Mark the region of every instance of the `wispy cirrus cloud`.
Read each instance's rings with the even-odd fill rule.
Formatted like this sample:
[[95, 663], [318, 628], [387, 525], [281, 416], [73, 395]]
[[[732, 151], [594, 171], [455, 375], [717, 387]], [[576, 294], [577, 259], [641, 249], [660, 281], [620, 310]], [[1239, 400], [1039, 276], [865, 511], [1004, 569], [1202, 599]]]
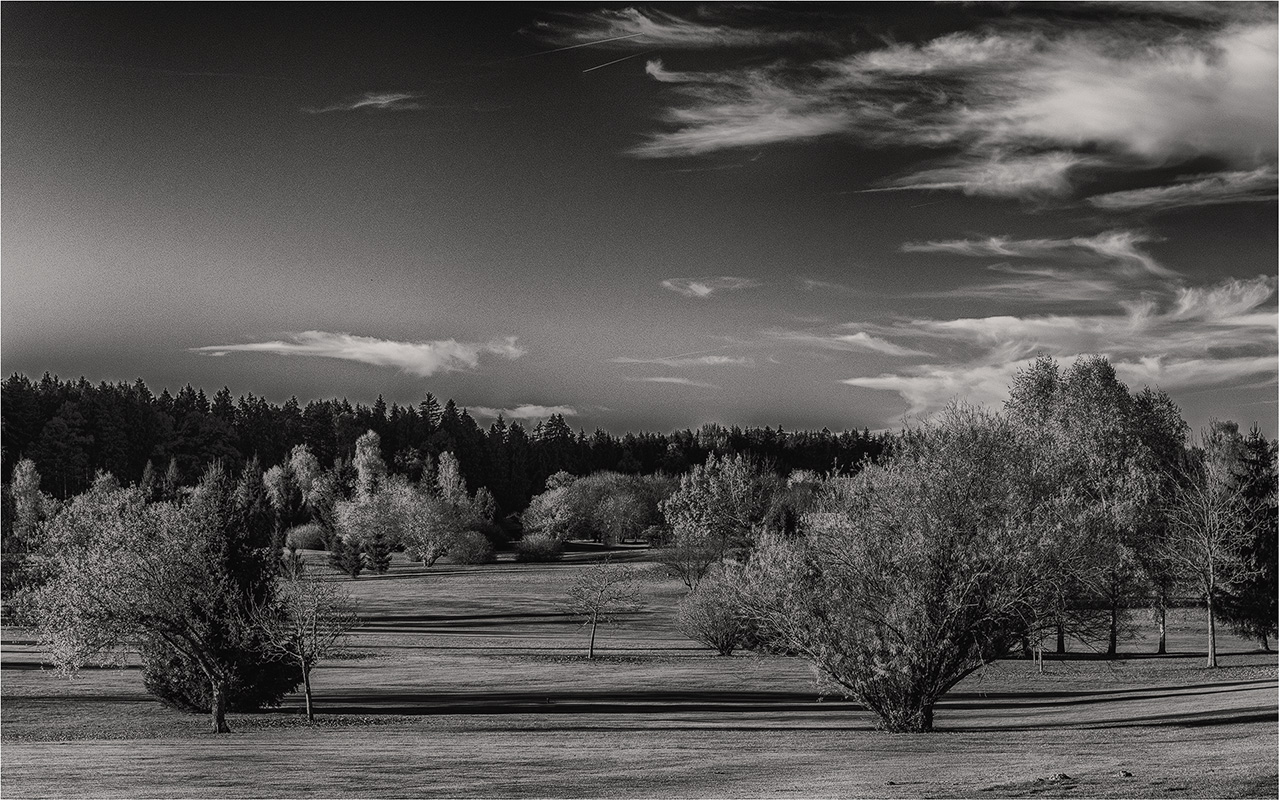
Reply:
[[563, 46], [587, 45], [617, 49], [630, 47], [683, 49], [748, 48], [799, 42], [826, 41], [830, 35], [817, 31], [778, 29], [777, 25], [754, 24], [740, 17], [732, 22], [718, 18], [715, 5], [698, 7], [683, 15], [653, 8], [631, 7], [559, 15], [555, 20], [539, 22], [526, 32], [548, 43]]
[[772, 329], [762, 332], [765, 338], [776, 342], [801, 345], [831, 350], [887, 354], [885, 355], [907, 357], [916, 356], [930, 356], [930, 353], [902, 346], [860, 330], [853, 333], [844, 333], [844, 331], [861, 326], [857, 324], [844, 324], [833, 329], [823, 331]]
[[749, 357], [739, 357], [711, 354], [687, 354], [678, 356], [651, 358], [615, 357], [609, 361], [622, 364], [656, 365], [676, 368], [687, 367], [746, 366], [753, 365], [753, 360]]
[[862, 190], [868, 192], [915, 190], [957, 190], [967, 195], [1017, 198], [1060, 197], [1070, 194], [1073, 188], [1072, 173], [1083, 167], [1097, 166], [1102, 163], [1098, 159], [1063, 151], [1028, 154], [1009, 154], [1002, 150], [996, 150], [988, 154], [962, 156], [953, 159], [948, 165], [920, 171], [889, 181], [886, 187]]
[[1092, 257], [1096, 263], [1114, 265], [1131, 274], [1143, 273], [1168, 278], [1178, 274], [1163, 266], [1138, 246], [1155, 240], [1143, 232], [1124, 230], [1112, 230], [1093, 235], [1062, 238], [1016, 239], [1005, 237], [903, 243], [900, 250], [911, 253], [944, 253], [963, 256], [1029, 259], [1036, 258], [1078, 259], [1082, 256]]
[[319, 331], [306, 331], [286, 335], [287, 339], [250, 343], [196, 347], [188, 350], [212, 356], [225, 356], [230, 353], [267, 353], [282, 356], [310, 356], [358, 362], [378, 366], [395, 368], [415, 376], [428, 377], [437, 373], [478, 368], [482, 355], [494, 355], [516, 360], [527, 352], [518, 345], [516, 336], [481, 342], [460, 342], [454, 339], [413, 342], [388, 340], [350, 334]]
[[1041, 354], [1065, 360], [1096, 353], [1108, 356], [1124, 380], [1157, 385], [1167, 390], [1230, 385], [1239, 381], [1265, 379], [1275, 382], [1277, 370], [1276, 276], [1262, 275], [1252, 279], [1228, 279], [1208, 286], [1153, 285], [1136, 292], [1118, 293], [1108, 310], [1091, 314], [1009, 315], [947, 319], [916, 319], [885, 326], [876, 331], [904, 338], [917, 337], [941, 347], [950, 359], [905, 367], [896, 371], [844, 380], [850, 386], [897, 392], [908, 405], [907, 413], [916, 414], [937, 409], [956, 395], [979, 402], [994, 403], [1003, 400], [1010, 377], [1029, 360]]
[[740, 290], [759, 287], [763, 284], [755, 279], [733, 276], [717, 276], [700, 278], [672, 278], [661, 281], [661, 286], [686, 297], [704, 299], [708, 298], [717, 292]]
[[657, 377], [628, 377], [624, 379], [625, 381], [649, 383], [678, 385], [719, 390], [719, 386], [711, 383], [680, 377], [659, 376]]
[[935, 189], [998, 197], [1067, 197], [1082, 180], [1099, 173], [1165, 166], [1207, 155], [1243, 172], [1275, 166], [1277, 133], [1277, 39], [1274, 8], [1251, 8], [1210, 15], [1194, 15], [1195, 23], [1176, 24], [1155, 4], [1127, 9], [1128, 19], [1068, 23], [1045, 17], [990, 22], [984, 30], [946, 34], [918, 44], [893, 43], [836, 56], [822, 55], [720, 69], [672, 70], [657, 58], [648, 63], [648, 76], [666, 86], [675, 98], [661, 116], [665, 129], [650, 134], [630, 152], [648, 158], [700, 155], [722, 150], [840, 136], [874, 147], [910, 146], [954, 149], [947, 161], [888, 180], [884, 189]]
[[543, 419], [556, 415], [567, 417], [577, 416], [579, 412], [575, 407], [566, 405], [556, 405], [550, 406], [535, 404], [520, 404], [512, 408], [473, 407], [469, 409], [477, 416], [488, 419], [495, 419], [500, 416], [508, 420], [524, 420]]
[[1183, 178], [1176, 184], [1108, 193], [1087, 198], [1088, 203], [1100, 209], [1125, 211], [1132, 210], [1155, 210], [1186, 207], [1275, 200], [1277, 196], [1277, 171], [1273, 165], [1247, 171], [1229, 171]]
[[360, 97], [317, 108], [303, 108], [304, 112], [314, 114], [367, 110], [372, 111], [410, 111], [421, 110], [426, 107], [419, 102], [422, 96], [405, 92], [367, 92]]

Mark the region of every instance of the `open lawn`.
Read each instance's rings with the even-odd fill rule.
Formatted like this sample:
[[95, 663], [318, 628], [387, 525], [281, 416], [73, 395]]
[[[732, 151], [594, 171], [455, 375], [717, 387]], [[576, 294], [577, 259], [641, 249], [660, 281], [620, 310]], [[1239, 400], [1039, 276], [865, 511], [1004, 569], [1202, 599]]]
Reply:
[[[844, 797], [1277, 797], [1277, 658], [1227, 633], [1219, 641], [1222, 669], [1203, 669], [1204, 621], [1197, 610], [1179, 610], [1172, 619], [1169, 656], [1156, 658], [1150, 631], [1125, 643], [1118, 661], [1083, 652], [1048, 660], [1042, 675], [1026, 660], [1004, 660], [970, 676], [939, 705], [931, 735], [894, 735], [875, 731], [873, 716], [839, 697], [819, 698], [810, 669], [799, 659], [745, 655], [723, 658], [683, 637], [673, 626], [673, 611], [683, 587], [667, 579], [646, 584], [647, 607], [616, 629], [601, 629], [595, 661], [585, 660], [586, 634], [557, 609], [572, 572], [599, 553], [578, 550], [560, 564], [414, 567], [398, 558], [390, 574], [345, 582], [359, 602], [364, 624], [352, 638], [346, 658], [325, 663], [312, 674], [319, 720], [306, 724], [299, 694], [274, 711], [230, 716], [233, 735], [209, 734], [207, 717], [169, 711], [144, 694], [137, 667], [90, 669], [69, 680], [41, 668], [42, 658], [26, 630], [5, 629], [0, 664], [0, 792], [6, 797], [735, 797], [762, 796]], [[645, 551], [636, 549], [614, 555], [645, 567]]]

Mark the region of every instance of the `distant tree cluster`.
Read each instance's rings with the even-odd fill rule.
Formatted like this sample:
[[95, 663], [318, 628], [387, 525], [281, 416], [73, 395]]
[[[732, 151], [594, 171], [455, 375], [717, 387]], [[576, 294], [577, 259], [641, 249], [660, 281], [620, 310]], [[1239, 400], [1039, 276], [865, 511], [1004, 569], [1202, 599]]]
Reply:
[[341, 400], [315, 400], [302, 405], [295, 397], [278, 406], [250, 393], [235, 399], [225, 386], [211, 397], [187, 384], [173, 396], [167, 389], [155, 396], [142, 381], [115, 384], [60, 380], [46, 373], [38, 382], [16, 373], [0, 383], [0, 425], [3, 431], [3, 477], [7, 483], [19, 458], [31, 458], [41, 478], [44, 492], [66, 499], [88, 489], [97, 470], [106, 470], [127, 484], [146, 478], [172, 495], [176, 487], [192, 484], [215, 460], [238, 465], [255, 456], [265, 465], [283, 465], [297, 446], [304, 444], [321, 468], [354, 459], [357, 440], [369, 430], [378, 434], [380, 455], [389, 473], [418, 483], [446, 451], [453, 454], [468, 490], [488, 489], [502, 515], [521, 512], [533, 496], [545, 491], [547, 478], [561, 471], [580, 476], [604, 470], [630, 475], [679, 474], [705, 461], [709, 454], [747, 455], [784, 474], [795, 469], [849, 471], [881, 451], [887, 438], [865, 432], [785, 432], [780, 429], [724, 427], [714, 424], [668, 434], [641, 432], [617, 436], [601, 430], [574, 432], [561, 415], [554, 415], [527, 431], [522, 424], [499, 419], [485, 429], [451, 400], [441, 404], [430, 392], [416, 405], [386, 404], [381, 397], [370, 407]]

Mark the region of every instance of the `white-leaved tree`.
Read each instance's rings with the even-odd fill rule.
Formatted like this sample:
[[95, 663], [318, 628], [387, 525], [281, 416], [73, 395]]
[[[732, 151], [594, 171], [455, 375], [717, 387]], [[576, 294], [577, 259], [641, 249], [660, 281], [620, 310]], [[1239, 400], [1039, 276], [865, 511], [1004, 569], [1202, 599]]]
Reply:
[[1207, 667], [1217, 668], [1216, 623], [1217, 606], [1225, 588], [1248, 577], [1254, 568], [1242, 557], [1252, 539], [1254, 522], [1236, 472], [1242, 457], [1243, 443], [1234, 427], [1214, 422], [1202, 435], [1199, 464], [1186, 476], [1169, 506], [1170, 534], [1163, 546], [1162, 558], [1204, 601], [1208, 628]]
[[807, 514], [799, 540], [765, 537], [744, 569], [730, 574], [738, 583], [737, 598], [749, 620], [773, 646], [807, 657], [829, 685], [858, 700], [878, 715], [881, 727], [893, 731], [927, 731], [933, 727], [934, 704], [958, 681], [989, 662], [1005, 655], [1031, 629], [1040, 603], [1040, 532], [1045, 521], [1024, 500], [1025, 457], [1008, 425], [1000, 417], [967, 407], [952, 407], [904, 437], [893, 454], [849, 479], [832, 479], [816, 510]]

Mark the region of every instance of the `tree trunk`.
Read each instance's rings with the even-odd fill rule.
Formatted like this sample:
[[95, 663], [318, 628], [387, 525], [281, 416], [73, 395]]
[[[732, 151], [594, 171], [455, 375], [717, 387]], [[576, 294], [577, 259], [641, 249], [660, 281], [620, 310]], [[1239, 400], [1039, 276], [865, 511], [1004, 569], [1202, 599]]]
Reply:
[[309, 722], [314, 721], [313, 707], [312, 702], [312, 693], [309, 675], [311, 667], [304, 658], [301, 663], [303, 676], [306, 717]]
[[227, 693], [226, 681], [219, 679], [214, 679], [211, 683], [212, 696], [211, 701], [211, 715], [213, 728], [215, 733], [230, 733], [230, 729], [226, 721]]
[[1265, 632], [1260, 636], [1260, 641], [1262, 648], [1264, 652], [1270, 653], [1271, 651], [1269, 644], [1268, 634]]
[[1167, 599], [1163, 592], [1160, 592], [1157, 602], [1157, 608], [1156, 612], [1159, 637], [1157, 652], [1158, 655], [1163, 655], [1167, 653], [1166, 648], [1166, 627]]
[[1030, 659], [1034, 658], [1033, 652], [1028, 638], [1025, 634], [1021, 639], [1022, 659]]
[[1056, 626], [1056, 654], [1066, 654], [1065, 635], [1065, 631], [1064, 626], [1060, 620]]
[[588, 651], [588, 659], [592, 659], [594, 654], [594, 644], [596, 636], [597, 620], [594, 615], [591, 624], [591, 632]]
[[1108, 640], [1107, 657], [1116, 657], [1118, 641], [1118, 606], [1113, 602], [1109, 611], [1109, 621]]
[[1206, 607], [1208, 626], [1208, 644], [1207, 667], [1212, 668], [1217, 668], [1216, 639], [1216, 635], [1214, 615], [1213, 595], [1210, 592], [1206, 597]]

